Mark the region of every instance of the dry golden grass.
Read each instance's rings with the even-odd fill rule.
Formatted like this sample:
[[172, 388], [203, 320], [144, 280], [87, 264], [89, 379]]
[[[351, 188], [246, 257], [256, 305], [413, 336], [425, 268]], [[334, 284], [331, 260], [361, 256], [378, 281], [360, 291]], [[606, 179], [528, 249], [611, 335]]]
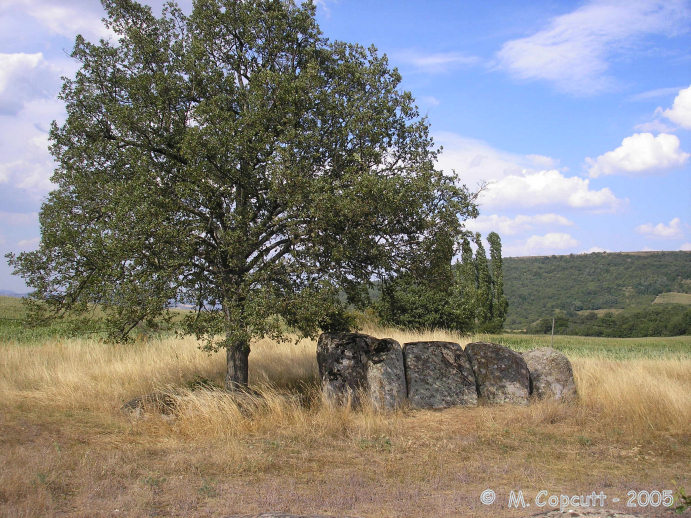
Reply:
[[[32, 345], [0, 344], [0, 516], [66, 516], [221, 516], [267, 511], [372, 516], [486, 516], [488, 509], [479, 503], [479, 492], [491, 486], [501, 499], [492, 509], [493, 516], [533, 515], [536, 509], [506, 510], [507, 492], [517, 488], [532, 496], [540, 489], [572, 494], [602, 490], [625, 501], [627, 489], [668, 489], [689, 484], [691, 401], [691, 360], [685, 358], [617, 360], [584, 357], [572, 358], [580, 397], [578, 404], [535, 402], [528, 407], [486, 407], [425, 411], [401, 410], [389, 413], [332, 406], [320, 400], [314, 341], [281, 344], [266, 340], [255, 342], [250, 359], [250, 379], [261, 395], [239, 400], [216, 388], [194, 389], [191, 381], [202, 379], [220, 386], [224, 372], [224, 355], [202, 353], [193, 340], [167, 340], [116, 346], [85, 340], [53, 341]], [[159, 390], [170, 392], [178, 405], [172, 417], [148, 411], [140, 418], [124, 414], [119, 407], [131, 397]], [[408, 333], [392, 330], [366, 329], [370, 333], [400, 340], [448, 340], [466, 343], [475, 338], [440, 332]]]

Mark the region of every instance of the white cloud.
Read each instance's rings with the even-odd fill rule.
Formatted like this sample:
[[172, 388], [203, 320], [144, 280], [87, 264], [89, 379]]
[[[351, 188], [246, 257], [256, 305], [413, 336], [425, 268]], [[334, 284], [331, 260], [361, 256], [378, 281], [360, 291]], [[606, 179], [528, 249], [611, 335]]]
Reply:
[[594, 178], [603, 175], [619, 174], [642, 175], [661, 172], [668, 169], [684, 165], [688, 159], [690, 155], [681, 150], [679, 138], [674, 135], [664, 133], [654, 137], [651, 133], [638, 133], [623, 139], [621, 146], [600, 156], [596, 159], [587, 158], [586, 162], [589, 166], [589, 175]]
[[537, 226], [572, 226], [573, 222], [566, 218], [560, 215], [552, 213], [547, 214], [525, 215], [518, 215], [512, 218], [495, 214], [489, 215], [481, 215], [476, 219], [468, 221], [466, 226], [471, 230], [477, 232], [486, 233], [494, 231], [502, 235], [514, 235], [531, 229]]
[[676, 128], [658, 119], [654, 119], [654, 120], [638, 124], [634, 126], [634, 129], [639, 132], [650, 133], [669, 133], [674, 132]]
[[482, 192], [479, 198], [479, 203], [483, 206], [493, 208], [522, 208], [542, 206], [565, 206], [578, 209], [613, 210], [622, 204], [622, 200], [617, 199], [609, 188], [594, 190], [590, 189], [589, 180], [578, 177], [566, 177], [556, 170], [548, 170], [520, 175], [511, 175], [488, 185], [486, 190]]
[[676, 124], [686, 129], [691, 129], [691, 85], [689, 87], [680, 91], [674, 100], [672, 108], [665, 110], [662, 114], [667, 118]]
[[438, 160], [438, 166], [446, 172], [456, 171], [462, 181], [468, 185], [500, 179], [510, 175], [516, 175], [537, 169], [552, 168], [557, 167], [559, 161], [547, 156], [535, 154], [522, 155], [498, 150], [480, 140], [463, 137], [451, 132], [436, 132], [433, 136], [436, 143], [442, 146], [443, 150]]
[[62, 0], [58, 3], [54, 0], [4, 0], [3, 5], [0, 11], [6, 16], [17, 16], [23, 13], [34, 19], [51, 33], [66, 37], [72, 40], [77, 34], [81, 34], [88, 39], [95, 40], [112, 37], [113, 33], [106, 28], [101, 21], [105, 13], [100, 3], [92, 0]]
[[3, 137], [0, 141], [0, 182], [8, 183], [14, 187], [22, 189], [35, 200], [39, 199], [54, 187], [50, 181], [55, 165], [53, 159], [48, 150], [48, 132], [49, 125], [52, 120], [64, 121], [65, 112], [63, 104], [55, 99], [48, 100], [37, 100], [28, 102], [16, 116], [0, 116], [0, 133]]
[[412, 50], [395, 53], [393, 56], [396, 61], [400, 61], [412, 65], [417, 69], [429, 73], [442, 73], [459, 67], [475, 65], [479, 63], [480, 59], [475, 56], [471, 56], [457, 52], [424, 53]]
[[517, 256], [530, 255], [549, 254], [561, 252], [578, 246], [579, 242], [569, 234], [563, 233], [548, 233], [544, 235], [532, 235], [525, 241], [521, 243], [514, 243], [509, 245], [504, 248], [506, 256]]
[[668, 225], [661, 223], [654, 225], [650, 223], [643, 224], [636, 227], [636, 232], [649, 237], [669, 239], [677, 239], [683, 237], [683, 230], [681, 221], [678, 217], [671, 220]]
[[650, 99], [653, 99], [670, 95], [675, 94], [682, 88], [680, 87], [664, 87], [639, 93], [628, 97], [627, 100], [633, 102], [646, 101]]
[[9, 183], [16, 187], [27, 191], [36, 197], [40, 197], [52, 189], [53, 185], [50, 181], [54, 166], [54, 162], [48, 151], [48, 140], [46, 134], [38, 134], [27, 141], [23, 149], [22, 157], [13, 161], [0, 163], [0, 178], [7, 177]]
[[610, 89], [615, 81], [607, 75], [610, 57], [615, 54], [624, 52], [649, 34], [662, 34], [667, 36], [686, 30], [691, 14], [687, 0], [645, 0], [633, 1], [611, 0], [594, 0], [569, 13], [554, 18], [548, 27], [530, 36], [505, 43], [497, 54], [498, 66], [506, 70], [516, 78], [527, 80], [546, 80], [554, 83], [559, 90], [572, 94], [587, 95]]
[[679, 250], [684, 251], [691, 251], [691, 243], [685, 243], [681, 245]]
[[488, 183], [478, 200], [484, 207], [492, 209], [523, 208], [542, 206], [564, 206], [572, 208], [609, 211], [618, 207], [622, 202], [607, 188], [592, 190], [589, 185], [589, 180], [577, 177], [565, 177], [562, 171], [554, 169], [545, 170], [544, 166], [557, 165], [559, 161], [550, 157], [536, 154], [521, 155], [498, 150], [483, 141], [467, 138], [448, 132], [434, 133], [435, 142], [443, 145], [443, 151], [439, 157], [437, 165], [449, 174], [454, 169], [461, 181], [473, 189], [477, 184]]
[[21, 53], [8, 54], [0, 53], [0, 114], [16, 115], [28, 100], [53, 97], [59, 92], [59, 71], [45, 60], [42, 53], [35, 53], [31, 54]]
[[559, 161], [551, 157], [535, 154], [529, 154], [525, 156], [529, 160], [536, 166], [543, 168], [555, 168], [559, 166]]

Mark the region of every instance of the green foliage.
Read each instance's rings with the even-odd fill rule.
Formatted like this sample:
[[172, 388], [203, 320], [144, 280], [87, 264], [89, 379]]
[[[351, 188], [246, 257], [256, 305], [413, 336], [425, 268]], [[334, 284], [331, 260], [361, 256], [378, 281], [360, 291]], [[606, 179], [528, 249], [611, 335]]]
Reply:
[[475, 265], [477, 282], [476, 287], [476, 301], [475, 305], [476, 311], [476, 320], [479, 331], [491, 332], [487, 327], [491, 324], [492, 318], [492, 279], [490, 273], [485, 249], [482, 242], [479, 232], [475, 237], [476, 250], [475, 255]]
[[507, 314], [506, 327], [510, 329], [522, 329], [542, 318], [551, 317], [556, 309], [566, 312], [607, 309], [642, 308], [652, 303], [656, 296], [664, 292], [691, 293], [691, 254], [687, 252], [646, 252], [640, 253], [602, 253], [579, 255], [540, 257], [504, 258], [503, 263], [505, 293], [510, 305]]
[[381, 285], [382, 295], [375, 305], [381, 321], [387, 324], [410, 329], [437, 328], [449, 328], [458, 329], [457, 314], [452, 300], [454, 296], [454, 275], [450, 265], [454, 250], [452, 237], [442, 233], [429, 243], [414, 265], [407, 271], [395, 277], [387, 279]]
[[71, 56], [81, 64], [77, 75], [64, 81], [61, 97], [68, 109], [65, 124], [50, 129], [51, 151], [58, 165], [51, 180], [57, 185], [40, 211], [41, 243], [37, 251], [8, 256], [16, 273], [24, 277], [39, 302], [35, 317], [86, 313], [96, 305], [104, 311], [104, 326], [112, 339], [125, 340], [141, 322], [153, 324], [177, 301], [197, 308], [184, 322], [185, 331], [205, 340], [208, 349], [229, 348], [229, 386], [246, 382], [250, 337], [281, 335], [287, 325], [306, 335], [315, 333], [320, 323], [336, 323], [343, 306], [336, 294], [370, 282], [374, 275], [407, 271], [440, 228], [454, 239], [462, 232], [462, 221], [477, 214], [472, 195], [452, 177], [434, 169], [437, 156], [425, 118], [421, 118], [410, 94], [399, 90], [401, 77], [375, 49], [326, 40], [316, 26], [314, 4], [267, 0], [199, 0], [189, 16], [169, 5], [160, 17], [133, 0], [104, 0], [108, 25], [119, 38], [94, 44], [78, 36]]
[[504, 321], [507, 301], [503, 295], [501, 264], [501, 242], [498, 235], [492, 233], [492, 258], [491, 269], [479, 234], [474, 236], [477, 247], [474, 257], [467, 236], [461, 241], [461, 262], [451, 265], [454, 254], [453, 241], [446, 235], [437, 236], [434, 245], [415, 268], [382, 284], [382, 297], [374, 304], [382, 323], [409, 329], [442, 328], [465, 332], [477, 331], [484, 332], [499, 332]]
[[493, 302], [491, 314], [491, 328], [492, 332], [499, 332], [502, 328], [507, 315], [508, 305], [508, 300], [504, 294], [503, 265], [503, 261], [501, 251], [501, 240], [499, 235], [494, 232], [490, 232], [487, 238], [490, 245], [490, 256], [492, 268], [492, 298]]
[[674, 511], [678, 514], [682, 514], [686, 512], [691, 506], [691, 495], [688, 495], [685, 490], [682, 486], [678, 486], [676, 490], [676, 494]]
[[[666, 305], [658, 304], [644, 309], [631, 309], [615, 313], [610, 311], [598, 316], [595, 312], [573, 313], [560, 313], [554, 317], [555, 325], [554, 330], [555, 334], [588, 336], [622, 337], [668, 336], [691, 335], [691, 308], [680, 305]], [[527, 333], [551, 333], [552, 318], [544, 318], [527, 327]]]

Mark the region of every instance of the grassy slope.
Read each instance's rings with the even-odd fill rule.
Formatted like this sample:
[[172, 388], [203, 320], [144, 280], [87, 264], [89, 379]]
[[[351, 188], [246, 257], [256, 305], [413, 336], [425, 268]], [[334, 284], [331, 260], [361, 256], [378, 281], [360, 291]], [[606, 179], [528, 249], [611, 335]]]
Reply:
[[606, 308], [620, 308], [641, 307], [651, 304], [661, 292], [691, 292], [691, 252], [651, 252], [647, 253], [601, 253], [581, 255], [538, 257], [504, 258], [505, 292], [510, 303], [506, 327], [510, 329], [521, 328], [541, 318], [552, 315], [555, 309], [566, 311], [595, 310]]
[[[104, 336], [103, 327], [98, 324], [98, 320], [104, 316], [98, 307], [91, 316], [96, 322], [91, 330], [74, 331], [69, 321], [58, 321], [46, 326], [27, 327], [23, 320], [26, 313], [21, 298], [6, 296], [0, 296], [0, 343], [4, 342], [33, 343], [57, 338], [66, 339], [74, 335], [99, 337]], [[175, 308], [171, 310], [173, 323], [180, 321], [187, 310]], [[155, 334], [143, 325], [133, 331], [133, 336], [141, 335], [143, 336]], [[164, 334], [170, 334], [170, 328], [158, 331]]]
[[653, 303], [658, 304], [676, 304], [691, 305], [691, 294], [687, 293], [667, 292], [669, 293], [662, 293], [656, 297]]
[[[401, 411], [387, 414], [330, 407], [319, 400], [314, 341], [305, 340], [296, 345], [256, 341], [250, 359], [251, 381], [265, 396], [241, 408], [228, 395], [214, 390], [191, 391], [189, 382], [200, 376], [220, 385], [224, 369], [224, 355], [201, 353], [193, 340], [158, 340], [113, 346], [90, 340], [45, 340], [32, 343], [0, 343], [0, 516], [62, 515], [67, 516], [223, 516], [271, 511], [366, 516], [487, 516], [488, 509], [478, 502], [481, 491], [491, 486], [501, 499], [491, 509], [494, 516], [530, 516], [537, 510], [507, 511], [508, 491], [521, 488], [530, 499], [540, 490], [571, 494], [601, 491], [626, 501], [626, 490], [690, 488], [691, 340], [683, 338], [634, 341], [614, 339], [572, 339], [555, 336], [555, 345], [571, 355], [581, 400], [572, 406], [537, 401], [529, 407], [458, 408], [441, 411]], [[160, 388], [175, 392], [179, 410], [173, 418], [152, 412], [139, 419], [124, 415], [118, 410], [125, 400]], [[365, 331], [406, 341], [428, 339], [460, 341], [491, 339], [524, 349], [544, 342], [548, 337], [484, 336], [463, 337], [442, 331], [418, 334], [372, 328]], [[669, 516], [669, 511], [659, 509], [648, 516]]]

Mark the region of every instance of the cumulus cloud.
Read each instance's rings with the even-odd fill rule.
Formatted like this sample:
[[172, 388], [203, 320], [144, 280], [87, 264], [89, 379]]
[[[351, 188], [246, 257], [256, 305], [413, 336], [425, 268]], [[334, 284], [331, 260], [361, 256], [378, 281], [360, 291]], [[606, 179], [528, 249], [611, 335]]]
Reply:
[[528, 215], [518, 215], [514, 217], [502, 216], [496, 214], [488, 215], [481, 215], [477, 218], [467, 222], [467, 227], [471, 230], [477, 232], [486, 233], [494, 231], [502, 235], [514, 235], [531, 229], [537, 226], [572, 226], [573, 222], [566, 218], [560, 215], [552, 213]]
[[586, 162], [589, 166], [589, 175], [594, 178], [603, 175], [621, 174], [636, 175], [645, 175], [653, 173], [659, 173], [671, 168], [679, 167], [685, 164], [690, 155], [680, 149], [680, 142], [677, 136], [664, 133], [654, 136], [650, 133], [638, 133], [623, 139], [621, 146], [594, 159], [587, 157]]
[[563, 233], [548, 233], [544, 235], [533, 235], [523, 242], [515, 243], [508, 245], [504, 248], [506, 256], [517, 256], [530, 255], [549, 254], [563, 252], [568, 249], [572, 249], [578, 246], [579, 242], [569, 234]]
[[37, 196], [47, 193], [53, 187], [50, 179], [54, 165], [53, 159], [48, 152], [48, 142], [47, 135], [37, 135], [26, 143], [23, 157], [13, 161], [0, 163], [0, 178], [6, 177], [15, 187], [28, 191]]
[[687, 129], [691, 129], [691, 85], [689, 87], [680, 91], [674, 100], [672, 108], [665, 110], [662, 114], [671, 121], [683, 128]]
[[636, 232], [643, 235], [650, 237], [668, 239], [677, 239], [683, 237], [683, 229], [681, 220], [678, 217], [673, 219], [666, 226], [663, 222], [656, 225], [649, 223], [643, 224], [636, 227]]
[[680, 250], [683, 251], [691, 251], [691, 243], [685, 243], [680, 246]]
[[59, 71], [44, 59], [43, 54], [39, 52], [31, 54], [21, 53], [6, 54], [0, 52], [0, 114], [15, 115], [20, 111], [26, 102], [33, 99], [48, 98], [55, 96], [59, 88]]
[[526, 171], [532, 171], [536, 169], [556, 168], [560, 161], [547, 156], [536, 154], [523, 155], [499, 150], [480, 140], [464, 137], [451, 132], [437, 132], [433, 135], [436, 143], [444, 147], [438, 161], [438, 166], [447, 172], [455, 170], [463, 182], [469, 185], [501, 179], [510, 175], [519, 175]]
[[551, 82], [560, 90], [571, 94], [586, 95], [597, 93], [610, 89], [615, 81], [607, 75], [612, 55], [624, 52], [649, 34], [671, 35], [677, 32], [686, 30], [691, 14], [688, 4], [685, 0], [640, 0], [635, 2], [616, 0], [594, 0], [571, 12], [552, 19], [548, 27], [530, 36], [506, 42], [497, 54], [498, 66], [506, 70], [516, 78], [526, 80], [546, 80]]
[[674, 132], [676, 128], [656, 118], [656, 119], [646, 122], [640, 123], [634, 126], [634, 129], [639, 132], [648, 133], [669, 133]]
[[490, 183], [480, 196], [479, 201], [482, 206], [493, 208], [523, 208], [543, 206], [565, 206], [578, 209], [606, 210], [614, 210], [623, 203], [609, 188], [594, 190], [590, 188], [588, 179], [577, 177], [567, 177], [557, 170], [548, 170], [520, 175], [510, 175], [498, 181]]
[[52, 120], [63, 121], [65, 114], [63, 104], [55, 99], [29, 101], [17, 115], [9, 117], [0, 117], [0, 134], [4, 135], [0, 142], [0, 182], [25, 191], [36, 201], [53, 188], [50, 180], [55, 164], [48, 150], [48, 128]]
[[607, 188], [591, 190], [588, 179], [565, 176], [563, 170], [545, 169], [546, 166], [557, 166], [559, 161], [550, 157], [537, 154], [522, 155], [498, 150], [483, 141], [467, 138], [448, 132], [434, 134], [435, 141], [443, 146], [443, 151], [438, 160], [437, 165], [447, 172], [454, 170], [462, 182], [472, 188], [483, 183], [487, 184], [478, 201], [484, 206], [494, 210], [512, 208], [525, 208], [543, 206], [564, 206], [572, 208], [605, 211], [613, 210], [623, 203]]

